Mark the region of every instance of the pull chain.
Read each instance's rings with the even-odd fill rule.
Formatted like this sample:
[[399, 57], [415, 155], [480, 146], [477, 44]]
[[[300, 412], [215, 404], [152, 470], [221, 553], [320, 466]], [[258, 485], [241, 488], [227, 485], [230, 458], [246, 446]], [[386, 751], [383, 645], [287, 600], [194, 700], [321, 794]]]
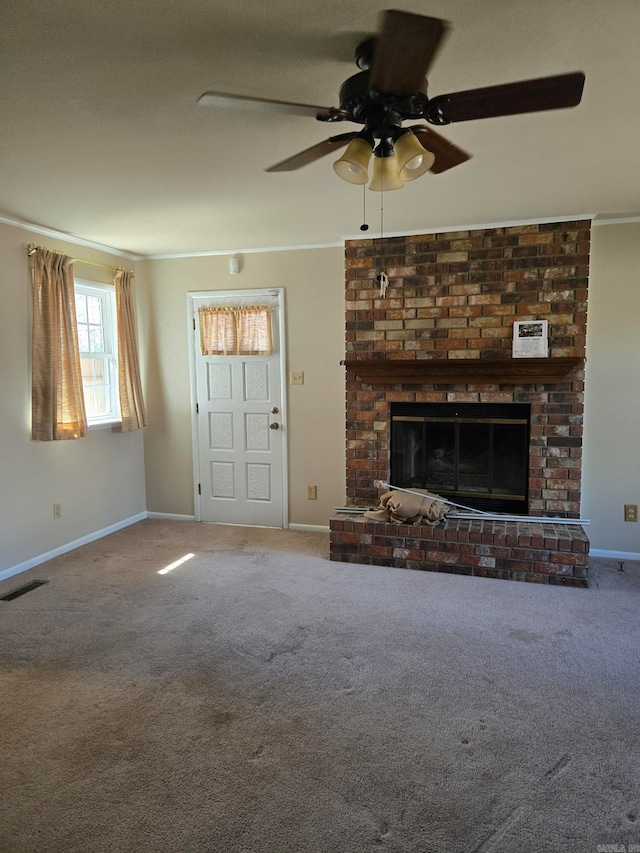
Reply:
[[384, 189], [382, 186], [380, 198], [381, 203], [380, 206], [380, 261], [381, 271], [377, 278], [380, 285], [380, 298], [384, 300], [388, 288], [389, 280], [383, 268], [383, 255], [384, 223]]
[[360, 226], [360, 230], [364, 232], [368, 230], [369, 226], [366, 221], [366, 186], [367, 185], [363, 184], [363, 224]]

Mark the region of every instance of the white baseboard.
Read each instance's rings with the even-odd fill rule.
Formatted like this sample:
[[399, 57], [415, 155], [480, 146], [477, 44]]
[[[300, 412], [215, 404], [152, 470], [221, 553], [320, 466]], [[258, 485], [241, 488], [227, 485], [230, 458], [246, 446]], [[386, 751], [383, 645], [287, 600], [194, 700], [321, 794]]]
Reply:
[[195, 521], [195, 516], [193, 515], [176, 514], [170, 513], [154, 512], [148, 511], [145, 516], [150, 519], [163, 520], [186, 521]]
[[147, 518], [147, 513], [143, 512], [77, 539], [22, 563], [0, 572], [0, 581], [7, 579], [61, 555], [143, 520]]
[[[148, 511], [146, 517], [150, 519], [162, 520], [185, 521], [196, 521], [195, 515], [187, 515]], [[304, 531], [329, 532], [329, 526], [322, 525], [300, 524], [290, 523], [286, 529]], [[236, 526], [259, 527], [263, 525], [226, 524], [229, 526]], [[219, 522], [210, 522], [214, 524]]]
[[617, 551], [596, 549], [590, 548], [589, 555], [593, 557], [598, 557], [634, 561], [640, 561], [640, 553], [634, 552]]

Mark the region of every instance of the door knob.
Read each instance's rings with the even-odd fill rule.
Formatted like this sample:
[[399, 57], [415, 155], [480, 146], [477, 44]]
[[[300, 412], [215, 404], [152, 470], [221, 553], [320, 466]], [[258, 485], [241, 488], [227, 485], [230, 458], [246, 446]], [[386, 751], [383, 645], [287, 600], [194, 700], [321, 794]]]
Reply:
[[275, 422], [271, 423], [270, 422], [269, 428], [273, 430], [275, 430], [279, 429], [279, 424]]
[[278, 414], [279, 412], [279, 408], [276, 406], [275, 406], [271, 408], [271, 413], [274, 414]]

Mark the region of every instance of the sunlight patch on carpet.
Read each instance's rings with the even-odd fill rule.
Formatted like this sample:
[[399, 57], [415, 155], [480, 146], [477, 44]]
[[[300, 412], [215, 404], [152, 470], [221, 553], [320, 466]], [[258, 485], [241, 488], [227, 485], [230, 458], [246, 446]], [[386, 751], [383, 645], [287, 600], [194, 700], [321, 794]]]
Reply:
[[158, 574], [163, 575], [168, 573], [186, 562], [194, 557], [196, 555], [193, 553], [188, 553], [181, 558], [170, 564], [158, 571]]

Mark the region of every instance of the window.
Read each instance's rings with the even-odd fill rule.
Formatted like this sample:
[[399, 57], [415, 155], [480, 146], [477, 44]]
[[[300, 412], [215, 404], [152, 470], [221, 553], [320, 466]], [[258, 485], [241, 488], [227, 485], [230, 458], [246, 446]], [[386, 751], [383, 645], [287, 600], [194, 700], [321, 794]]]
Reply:
[[117, 349], [116, 327], [115, 294], [113, 286], [76, 281], [75, 288], [76, 316], [85, 407], [88, 425], [118, 421], [120, 420], [118, 396]]

